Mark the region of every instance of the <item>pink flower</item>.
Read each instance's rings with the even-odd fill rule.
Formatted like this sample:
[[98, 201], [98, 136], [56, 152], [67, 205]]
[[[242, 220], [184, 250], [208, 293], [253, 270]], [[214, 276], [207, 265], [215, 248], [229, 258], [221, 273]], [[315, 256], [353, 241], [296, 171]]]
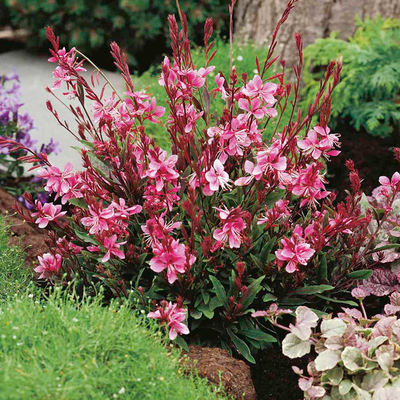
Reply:
[[303, 237], [303, 230], [300, 225], [296, 225], [291, 238], [289, 239], [285, 237], [281, 240], [281, 244], [283, 245], [283, 249], [278, 249], [275, 253], [278, 260], [284, 262], [289, 262], [286, 266], [286, 271], [289, 273], [294, 273], [297, 269], [298, 264], [307, 265], [308, 260], [315, 254], [315, 250], [311, 248], [310, 244], [306, 243], [305, 239]]
[[102, 257], [102, 262], [107, 262], [110, 258], [113, 255], [119, 258], [120, 259], [125, 259], [125, 255], [123, 251], [119, 249], [122, 245], [126, 244], [126, 241], [118, 243], [116, 243], [118, 238], [116, 234], [115, 234], [110, 237], [105, 237], [104, 240], [103, 244], [107, 251], [103, 258]]
[[256, 180], [259, 180], [263, 174], [270, 170], [281, 171], [285, 171], [287, 167], [287, 160], [285, 156], [281, 156], [279, 148], [274, 147], [269, 148], [258, 152], [256, 158], [257, 164], [252, 173]]
[[141, 228], [144, 234], [146, 243], [152, 246], [159, 242], [158, 241], [163, 239], [164, 235], [172, 233], [175, 229], [179, 229], [181, 226], [181, 222], [176, 222], [170, 221], [169, 223], [165, 223], [164, 218], [160, 217], [161, 218], [153, 218], [146, 221], [146, 224], [141, 226]]
[[222, 228], [216, 228], [213, 234], [213, 238], [217, 241], [218, 245], [223, 245], [227, 242], [229, 242], [229, 248], [240, 248], [242, 240], [242, 233], [246, 228], [246, 224], [242, 217], [243, 213], [240, 207], [230, 209], [229, 211], [226, 207], [224, 208], [215, 208], [219, 213], [219, 217], [222, 222]]
[[242, 93], [249, 97], [261, 96], [262, 100], [270, 105], [273, 105], [277, 102], [273, 95], [275, 94], [278, 88], [277, 84], [269, 82], [264, 84], [263, 81], [259, 75], [255, 75], [253, 79], [248, 82], [246, 86], [242, 89]]
[[102, 100], [103, 102], [101, 103], [98, 101], [93, 102], [92, 106], [93, 108], [93, 119], [96, 123], [100, 121], [100, 119], [108, 120], [112, 120], [112, 116], [111, 114], [112, 112], [115, 108], [118, 103], [118, 100], [115, 100], [115, 92], [113, 92], [111, 96]]
[[63, 173], [57, 167], [53, 166], [48, 167], [44, 169], [38, 170], [38, 176], [46, 180], [46, 184], [45, 189], [49, 192], [56, 192], [56, 199], [61, 196], [68, 193], [71, 187], [69, 179], [74, 177], [72, 162], [68, 162], [65, 166]]
[[220, 160], [216, 159], [213, 164], [213, 166], [205, 175], [206, 180], [209, 182], [203, 190], [205, 195], [211, 195], [215, 192], [219, 190], [220, 186], [223, 190], [230, 187], [229, 184], [229, 177], [228, 173], [224, 171], [224, 167]]
[[109, 226], [108, 221], [115, 216], [113, 205], [108, 206], [106, 209], [102, 209], [100, 204], [96, 211], [93, 205], [89, 205], [89, 209], [90, 217], [85, 217], [81, 219], [81, 223], [86, 227], [90, 227], [89, 234], [97, 234], [103, 231], [109, 230]]
[[251, 161], [247, 160], [245, 162], [244, 168], [246, 173], [251, 174], [237, 179], [234, 183], [237, 186], [246, 186], [252, 182], [254, 178], [253, 174], [254, 168], [255, 168], [253, 163]]
[[261, 102], [262, 101], [257, 98], [255, 98], [250, 101], [244, 98], [240, 98], [242, 99], [239, 99], [238, 104], [239, 108], [247, 112], [247, 117], [253, 116], [257, 119], [260, 119], [264, 117], [265, 113], [263, 109], [261, 107]]
[[308, 203], [313, 203], [328, 196], [330, 192], [326, 191], [325, 186], [323, 180], [323, 176], [319, 174], [319, 170], [316, 164], [314, 163], [301, 170], [295, 181], [292, 189], [292, 193], [296, 195], [304, 198], [300, 204], [301, 207]]
[[393, 190], [397, 190], [400, 180], [400, 174], [399, 172], [395, 172], [392, 176], [392, 177], [390, 180], [389, 178], [385, 176], [381, 176], [379, 179], [380, 184], [385, 187], [395, 189]]
[[179, 176], [178, 172], [174, 169], [175, 165], [178, 160], [178, 155], [173, 155], [166, 159], [167, 155], [166, 151], [159, 149], [155, 151], [150, 153], [149, 156], [150, 162], [148, 170], [146, 172], [147, 177], [155, 179], [157, 191], [161, 191], [163, 189], [165, 182], [171, 182], [176, 180]]
[[114, 209], [115, 215], [117, 217], [125, 219], [129, 218], [129, 216], [137, 214], [141, 212], [143, 207], [139, 205], [135, 205], [129, 208], [126, 207], [126, 203], [124, 198], [120, 198], [118, 203], [117, 204], [114, 200], [111, 204]]
[[39, 228], [45, 228], [51, 220], [53, 221], [62, 216], [66, 214], [66, 211], [60, 212], [63, 206], [59, 205], [55, 205], [52, 203], [45, 203], [44, 205], [39, 201], [36, 202], [36, 207], [38, 211], [32, 214], [33, 217], [39, 216], [34, 223], [37, 223]]
[[159, 121], [158, 119], [162, 117], [163, 116], [165, 112], [165, 108], [161, 106], [156, 106], [156, 99], [157, 98], [153, 97], [149, 105], [146, 105], [146, 110], [145, 110], [148, 114], [149, 115], [145, 118], [148, 120], [152, 122], [158, 123]]
[[320, 144], [315, 130], [310, 130], [306, 138], [302, 140], [298, 141], [297, 146], [301, 149], [311, 153], [311, 156], [315, 159], [321, 158], [322, 152], [320, 149]]
[[189, 334], [189, 330], [187, 326], [183, 323], [186, 317], [186, 310], [182, 308], [178, 308], [177, 304], [162, 302], [163, 304], [162, 306], [158, 307], [157, 311], [148, 313], [147, 317], [149, 318], [160, 319], [162, 323], [166, 323], [169, 329], [169, 336], [170, 340], [175, 340], [178, 334]]
[[312, 130], [309, 131], [306, 138], [302, 140], [298, 141], [297, 146], [301, 149], [310, 154], [314, 159], [318, 159], [323, 155], [327, 158], [338, 155], [341, 151], [333, 150], [334, 146], [340, 146], [339, 140], [337, 135], [333, 134], [329, 134], [330, 130], [329, 127], [323, 128], [319, 126], [315, 126]]
[[62, 260], [62, 256], [60, 254], [56, 254], [55, 256], [50, 253], [46, 253], [38, 257], [39, 262], [39, 266], [34, 269], [35, 272], [40, 273], [39, 279], [47, 278], [51, 278], [55, 273], [56, 275], [61, 267]]
[[174, 283], [177, 279], [177, 273], [185, 273], [187, 263], [190, 267], [194, 263], [196, 259], [193, 255], [187, 256], [186, 251], [186, 246], [183, 244], [179, 244], [180, 241], [170, 238], [167, 242], [154, 248], [153, 251], [155, 255], [150, 262], [150, 268], [155, 272], [159, 273], [166, 269], [167, 269], [167, 277], [170, 284]]

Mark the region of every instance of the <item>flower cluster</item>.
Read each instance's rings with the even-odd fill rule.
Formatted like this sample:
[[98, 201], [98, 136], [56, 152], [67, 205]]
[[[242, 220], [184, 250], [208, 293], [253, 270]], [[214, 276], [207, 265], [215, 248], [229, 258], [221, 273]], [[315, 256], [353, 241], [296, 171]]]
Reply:
[[[85, 59], [77, 50], [60, 49], [58, 39], [49, 28], [47, 35], [53, 47], [50, 61], [57, 64], [54, 74], [55, 83], [49, 91], [55, 96], [74, 98], [76, 105], [69, 105], [77, 123], [76, 130], [64, 124], [50, 102], [46, 105], [56, 119], [81, 142], [82, 170], [75, 173], [70, 163], [61, 170], [33, 151], [23, 160], [43, 164], [38, 174], [53, 202], [37, 202], [30, 221], [49, 230], [49, 253], [39, 259], [38, 273], [56, 284], [78, 278], [83, 285], [103, 285], [112, 296], [127, 295], [129, 289], [133, 291], [136, 304], [144, 310], [156, 309], [148, 315], [168, 323], [171, 338], [183, 334], [218, 330], [218, 344], [232, 344], [251, 362], [251, 350], [264, 346], [269, 340], [254, 341], [262, 328], [249, 316], [255, 301], [260, 302], [264, 295], [284, 296], [304, 287], [329, 283], [346, 289], [354, 285], [349, 273], [363, 268], [373, 261], [368, 251], [359, 251], [369, 240], [368, 226], [372, 217], [372, 211], [365, 211], [357, 173], [354, 168], [351, 172], [353, 190], [344, 203], [334, 204], [335, 194], [326, 189], [325, 160], [338, 154], [338, 135], [331, 133], [327, 125], [332, 91], [339, 82], [341, 63], [330, 63], [320, 89], [305, 116], [295, 109], [302, 67], [302, 43], [300, 37], [295, 37], [301, 60], [295, 67], [295, 82], [287, 82], [283, 60], [281, 73], [271, 72], [275, 64], [276, 30], [264, 64], [257, 63], [257, 74], [239, 77], [233, 66], [228, 77], [218, 72], [214, 82], [209, 78], [213, 67], [212, 21], [208, 20], [205, 27], [204, 67], [193, 65], [187, 33], [186, 15], [181, 12], [181, 31], [173, 15], [168, 20], [174, 57], [163, 60], [159, 82], [165, 90], [169, 108], [164, 130], [171, 140], [170, 152], [159, 148], [146, 134], [147, 125], [157, 123], [165, 111], [146, 90], [136, 92], [123, 54], [117, 44], [111, 44], [111, 53], [126, 84], [126, 92], [105, 97], [100, 84], [100, 71], [94, 72], [90, 83], [81, 76]], [[214, 114], [211, 103], [214, 96], [220, 96], [226, 103], [221, 115]], [[295, 1], [291, 0], [278, 25], [284, 22]], [[291, 116], [286, 126], [280, 126], [280, 117], [284, 114]], [[12, 141], [2, 141], [3, 147], [12, 148]], [[313, 125], [315, 115], [320, 117], [319, 124]], [[185, 311], [189, 325], [183, 325]]]

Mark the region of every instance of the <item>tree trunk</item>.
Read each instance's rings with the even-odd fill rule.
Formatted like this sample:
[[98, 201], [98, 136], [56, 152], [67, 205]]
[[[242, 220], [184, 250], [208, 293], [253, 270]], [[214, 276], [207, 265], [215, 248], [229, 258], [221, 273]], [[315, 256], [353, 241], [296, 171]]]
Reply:
[[[315, 39], [326, 37], [333, 31], [340, 31], [340, 37], [344, 39], [353, 34], [355, 29], [354, 17], [357, 13], [362, 19], [380, 14], [384, 17], [400, 18], [400, 0], [299, 0], [281, 29], [278, 38], [278, 50], [290, 65], [297, 60], [294, 36], [295, 32], [301, 33], [305, 45], [312, 43]], [[287, 0], [238, 0], [235, 18], [235, 37], [240, 40], [251, 40], [258, 45], [268, 45], [273, 31], [287, 4]]]

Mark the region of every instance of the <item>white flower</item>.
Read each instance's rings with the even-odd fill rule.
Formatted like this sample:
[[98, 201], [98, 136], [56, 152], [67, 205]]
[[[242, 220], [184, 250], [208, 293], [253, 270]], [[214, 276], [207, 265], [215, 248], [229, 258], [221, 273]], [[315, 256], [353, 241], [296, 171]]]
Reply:
[[238, 61], [243, 61], [243, 56], [239, 55], [237, 58]]

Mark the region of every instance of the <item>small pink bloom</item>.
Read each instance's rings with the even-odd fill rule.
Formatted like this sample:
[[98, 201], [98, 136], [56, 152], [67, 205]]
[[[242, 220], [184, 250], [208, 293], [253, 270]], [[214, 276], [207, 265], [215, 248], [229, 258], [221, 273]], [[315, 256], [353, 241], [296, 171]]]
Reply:
[[218, 191], [220, 187], [224, 190], [230, 187], [229, 184], [229, 177], [228, 173], [224, 171], [224, 167], [220, 160], [216, 159], [214, 162], [213, 166], [205, 175], [206, 180], [209, 182], [204, 190], [205, 194], [212, 192], [211, 193]]
[[71, 185], [69, 179], [75, 176], [73, 172], [73, 166], [71, 162], [68, 162], [65, 167], [63, 173], [57, 167], [53, 166], [47, 167], [38, 171], [38, 176], [46, 180], [46, 184], [45, 189], [49, 192], [55, 192], [57, 198], [66, 194], [70, 191]]
[[115, 234], [110, 237], [105, 237], [104, 240], [103, 245], [106, 249], [107, 251], [103, 258], [102, 257], [102, 262], [107, 262], [111, 257], [112, 256], [118, 257], [120, 259], [125, 259], [125, 255], [123, 251], [119, 249], [122, 245], [126, 244], [126, 241], [117, 243], [118, 236]]
[[170, 340], [175, 340], [178, 334], [182, 335], [182, 334], [186, 335], [189, 334], [189, 330], [187, 326], [183, 323], [186, 317], [186, 310], [182, 308], [178, 308], [177, 304], [162, 302], [163, 304], [154, 312], [148, 313], [147, 317], [150, 318], [159, 319], [162, 323], [166, 323], [169, 329], [169, 336]]
[[250, 101], [244, 98], [240, 98], [242, 99], [239, 99], [238, 104], [239, 108], [247, 112], [247, 117], [254, 116], [256, 119], [260, 119], [264, 117], [265, 113], [263, 109], [261, 107], [261, 101], [257, 98], [255, 98]]
[[150, 262], [150, 268], [155, 272], [159, 273], [167, 269], [167, 277], [170, 284], [174, 283], [177, 279], [177, 273], [181, 274], [185, 273], [187, 263], [190, 267], [195, 262], [196, 258], [192, 255], [188, 256], [186, 251], [186, 247], [184, 244], [180, 244], [178, 240], [170, 238], [167, 242], [154, 248], [153, 251], [155, 255]]
[[147, 177], [155, 179], [156, 183], [157, 190], [160, 191], [163, 189], [165, 182], [171, 182], [176, 180], [179, 176], [178, 172], [174, 169], [175, 165], [178, 160], [178, 155], [172, 155], [167, 160], [167, 155], [166, 151], [159, 149], [149, 154], [150, 163], [147, 171], [146, 172]]
[[283, 244], [283, 248], [276, 251], [275, 254], [278, 260], [282, 262], [287, 262], [286, 269], [287, 273], [292, 273], [298, 270], [298, 264], [307, 265], [308, 260], [314, 255], [315, 251], [305, 240], [303, 236], [303, 229], [297, 224], [290, 239], [284, 237], [281, 241], [282, 246]]
[[90, 228], [89, 231], [90, 234], [97, 234], [107, 230], [109, 230], [109, 226], [108, 221], [115, 216], [114, 208], [110, 204], [106, 209], [102, 209], [100, 205], [97, 211], [93, 206], [89, 206], [89, 212], [91, 216], [89, 217], [85, 217], [81, 219], [81, 223], [86, 227]]
[[55, 220], [60, 217], [66, 214], [66, 211], [60, 212], [63, 206], [59, 205], [55, 205], [52, 203], [45, 203], [44, 205], [39, 201], [36, 202], [36, 207], [38, 211], [32, 214], [33, 217], [38, 217], [34, 223], [37, 223], [39, 228], [43, 228], [47, 227], [48, 223]]
[[276, 92], [278, 88], [277, 84], [270, 82], [264, 84], [263, 81], [259, 75], [255, 75], [253, 79], [248, 82], [246, 86], [242, 89], [242, 93], [249, 97], [260, 96], [264, 102], [270, 105], [274, 105], [277, 101], [273, 96]]
[[240, 248], [242, 241], [242, 233], [246, 228], [246, 224], [243, 219], [243, 213], [240, 207], [230, 209], [229, 211], [226, 207], [224, 208], [215, 208], [219, 213], [219, 217], [222, 222], [222, 227], [215, 229], [213, 234], [213, 238], [217, 241], [218, 245], [223, 245], [228, 242], [230, 248]]
[[55, 274], [57, 274], [61, 267], [62, 259], [61, 255], [59, 254], [54, 255], [50, 253], [46, 253], [38, 257], [39, 262], [39, 266], [34, 269], [35, 272], [40, 273], [39, 279], [47, 278], [51, 278]]
[[379, 177], [379, 181], [381, 185], [386, 187], [396, 189], [397, 188], [400, 181], [400, 174], [399, 172], [395, 172], [392, 176], [391, 181], [388, 177], [384, 176]]

